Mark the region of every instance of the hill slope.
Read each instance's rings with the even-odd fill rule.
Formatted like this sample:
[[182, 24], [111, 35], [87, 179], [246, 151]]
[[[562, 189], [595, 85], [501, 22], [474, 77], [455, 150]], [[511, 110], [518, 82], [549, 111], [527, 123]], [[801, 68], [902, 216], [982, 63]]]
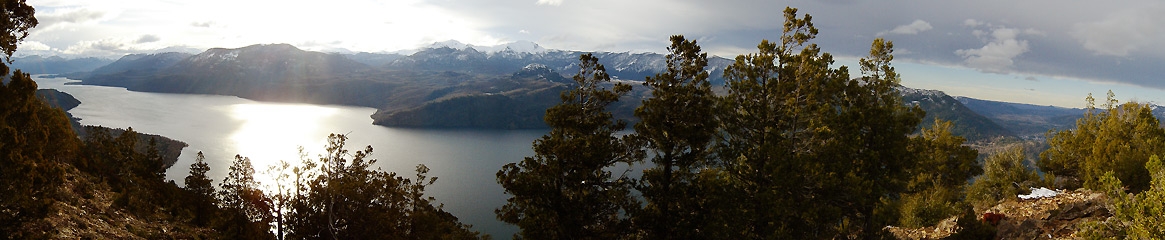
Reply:
[[963, 136], [971, 142], [1002, 137], [1015, 137], [1012, 132], [974, 110], [969, 108], [955, 98], [937, 90], [924, 90], [901, 87], [897, 89], [902, 93], [903, 101], [908, 104], [913, 104], [918, 106], [928, 113], [921, 122], [922, 127], [928, 127], [933, 124], [935, 118], [947, 121], [952, 121], [955, 135]]
[[963, 97], [956, 97], [956, 99], [972, 110], [989, 118], [1022, 137], [1029, 138], [1036, 138], [1041, 137], [1050, 130], [1065, 130], [1075, 128], [1076, 120], [1083, 116], [1085, 109], [1064, 108], [1049, 106], [1041, 106], [1026, 104], [1001, 102]]

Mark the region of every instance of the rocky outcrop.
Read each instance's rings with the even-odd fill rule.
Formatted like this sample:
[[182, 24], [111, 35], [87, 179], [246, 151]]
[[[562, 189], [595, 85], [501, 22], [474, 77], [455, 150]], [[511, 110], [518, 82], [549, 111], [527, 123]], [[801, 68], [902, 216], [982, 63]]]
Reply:
[[[1059, 193], [1053, 197], [1040, 198], [1031, 200], [1022, 200], [1018, 198], [1005, 199], [995, 206], [988, 209], [975, 220], [980, 221], [994, 222], [995, 228], [995, 239], [1077, 239], [1082, 237], [1076, 234], [1081, 228], [1082, 224], [1092, 221], [1104, 221], [1112, 216], [1108, 198], [1104, 193], [1083, 189]], [[884, 229], [899, 239], [942, 239], [954, 236], [965, 229], [960, 229], [958, 222], [967, 220], [954, 216], [940, 222], [936, 226], [913, 229], [902, 228], [890, 226]]]
[[1046, 239], [1075, 239], [1078, 228], [1082, 223], [1093, 220], [1102, 221], [1112, 216], [1107, 197], [1104, 193], [1082, 189], [1059, 194], [1054, 197], [1042, 198], [1031, 200], [1007, 199], [986, 211], [1006, 215], [997, 227], [997, 238], [1008, 239]]

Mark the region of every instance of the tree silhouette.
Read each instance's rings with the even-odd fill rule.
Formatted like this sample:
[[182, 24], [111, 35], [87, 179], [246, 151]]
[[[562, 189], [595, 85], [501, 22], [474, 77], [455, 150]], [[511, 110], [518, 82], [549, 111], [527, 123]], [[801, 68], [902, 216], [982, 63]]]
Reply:
[[519, 237], [533, 239], [613, 239], [624, 238], [629, 229], [629, 222], [625, 216], [628, 209], [637, 208], [638, 203], [630, 196], [630, 179], [624, 176], [616, 177], [607, 168], [622, 162], [630, 162], [634, 160], [635, 151], [617, 133], [627, 125], [622, 121], [616, 121], [606, 108], [631, 89], [630, 85], [618, 83], [608, 89], [605, 85], [611, 80], [603, 65], [598, 63], [598, 59], [590, 54], [582, 54], [580, 58], [580, 72], [574, 76], [575, 88], [561, 93], [562, 103], [547, 110], [545, 120], [551, 128], [550, 133], [535, 141], [533, 145], [535, 155], [524, 158], [521, 162], [506, 164], [497, 174], [498, 181], [510, 196], [505, 205], [495, 211], [501, 221], [518, 225], [521, 229]]
[[644, 85], [651, 89], [651, 97], [644, 100], [634, 113], [642, 120], [635, 125], [634, 139], [651, 152], [653, 167], [645, 170], [638, 188], [647, 203], [644, 209], [636, 214], [636, 226], [648, 231], [649, 238], [661, 239], [694, 238], [709, 238], [711, 232], [705, 228], [710, 224], [702, 219], [712, 217], [708, 208], [713, 208], [714, 189], [709, 188], [699, 171], [708, 167], [709, 149], [716, 133], [716, 118], [709, 116], [715, 105], [715, 97], [708, 82], [707, 54], [702, 52], [696, 42], [685, 39], [681, 34], [670, 37], [672, 44], [669, 48], [670, 53], [666, 57], [668, 67], [665, 72], [646, 78]]

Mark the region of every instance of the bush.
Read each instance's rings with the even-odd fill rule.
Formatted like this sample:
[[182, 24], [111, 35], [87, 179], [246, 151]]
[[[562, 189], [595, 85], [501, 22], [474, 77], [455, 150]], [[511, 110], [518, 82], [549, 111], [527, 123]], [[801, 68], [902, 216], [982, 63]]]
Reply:
[[1165, 149], [1165, 129], [1162, 129], [1148, 104], [1126, 103], [1118, 106], [1110, 91], [1109, 101], [1099, 113], [1092, 107], [1077, 123], [1076, 129], [1057, 132], [1048, 139], [1049, 149], [1041, 153], [1038, 165], [1042, 171], [1055, 174], [1059, 179], [1057, 187], [1073, 189], [1081, 186], [1100, 191], [1099, 178], [1109, 171], [1134, 193], [1145, 190], [1149, 187], [1150, 177], [1144, 166], [1150, 156]]
[[900, 209], [901, 216], [899, 223], [902, 227], [913, 228], [932, 226], [946, 218], [960, 214], [962, 210], [966, 208], [964, 204], [958, 201], [959, 197], [958, 193], [953, 190], [942, 188], [933, 188], [918, 193], [906, 195], [902, 198], [902, 205]]
[[1006, 197], [1019, 194], [1028, 188], [1041, 184], [1039, 175], [1033, 170], [1024, 165], [1025, 155], [1022, 147], [1014, 146], [989, 156], [985, 161], [984, 174], [976, 178], [967, 190], [967, 199], [973, 206], [979, 212], [994, 205]]
[[1126, 188], [1113, 172], [1109, 172], [1100, 178], [1099, 185], [1110, 196], [1115, 221], [1110, 221], [1098, 223], [1091, 223], [1087, 236], [1108, 236], [1115, 235], [1129, 239], [1165, 239], [1165, 230], [1160, 224], [1165, 221], [1165, 165], [1157, 155], [1153, 155], [1144, 167], [1151, 173], [1151, 184], [1148, 189], [1137, 194], [1126, 193]]

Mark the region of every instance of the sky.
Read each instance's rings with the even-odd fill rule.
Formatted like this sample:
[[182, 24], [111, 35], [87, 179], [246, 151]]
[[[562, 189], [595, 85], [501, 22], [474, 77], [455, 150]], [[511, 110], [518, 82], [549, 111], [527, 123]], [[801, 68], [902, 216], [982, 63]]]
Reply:
[[880, 37], [895, 42], [895, 63], [906, 87], [944, 90], [947, 94], [993, 100], [1081, 108], [1088, 92], [1102, 99], [1108, 89], [1115, 92], [1119, 100], [1165, 103], [1165, 79], [1157, 72], [1165, 67], [1165, 2], [1157, 0], [1100, 1], [1044, 0], [986, 0], [966, 1], [800, 0], [778, 1], [731, 0], [721, 1], [685, 0], [336, 0], [329, 1], [267, 0], [30, 0], [40, 23], [19, 48], [17, 55], [46, 55], [117, 58], [126, 54], [172, 51], [198, 52], [211, 47], [236, 48], [254, 44], [288, 43], [303, 49], [332, 52], [390, 52], [414, 49], [447, 39], [482, 46], [529, 40], [549, 49], [626, 52], [665, 52], [669, 35], [682, 34], [697, 41], [709, 54], [729, 58], [753, 52], [761, 39], [778, 39], [783, 21], [782, 12], [787, 5], [812, 16], [812, 22], [821, 31], [813, 42], [834, 55], [838, 63], [856, 68], [857, 59], [867, 54], [872, 39]]

